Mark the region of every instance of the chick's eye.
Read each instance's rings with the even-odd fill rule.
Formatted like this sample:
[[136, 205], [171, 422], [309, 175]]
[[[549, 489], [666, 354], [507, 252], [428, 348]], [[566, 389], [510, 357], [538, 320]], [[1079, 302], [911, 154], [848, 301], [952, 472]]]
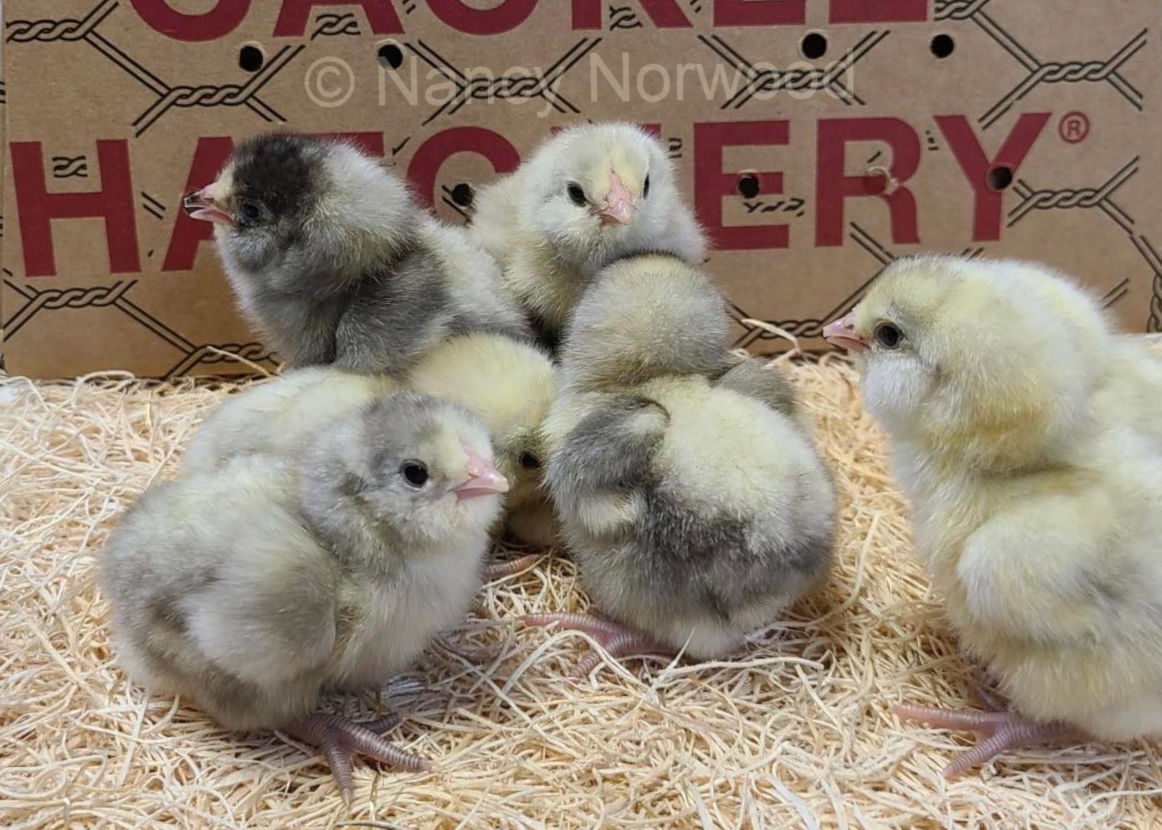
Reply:
[[255, 222], [262, 216], [262, 207], [255, 201], [245, 200], [240, 203], [239, 211], [243, 220], [249, 222]]
[[647, 174], [644, 180], [642, 194], [643, 198], [648, 197], [650, 188], [650, 178], [648, 174]]
[[541, 467], [541, 462], [539, 458], [529, 451], [524, 451], [519, 458], [519, 462], [522, 468], [529, 469], [537, 469]]
[[891, 323], [884, 323], [878, 324], [873, 333], [874, 338], [877, 343], [887, 349], [894, 349], [898, 347], [903, 338], [902, 333], [898, 327]]
[[419, 488], [423, 486], [429, 479], [429, 475], [427, 467], [421, 462], [417, 461], [405, 461], [400, 468], [400, 473], [408, 483], [414, 487]]
[[569, 182], [567, 189], [567, 193], [570, 199], [575, 205], [580, 206], [585, 205], [587, 201], [585, 193], [582, 187], [578, 184], [574, 182]]

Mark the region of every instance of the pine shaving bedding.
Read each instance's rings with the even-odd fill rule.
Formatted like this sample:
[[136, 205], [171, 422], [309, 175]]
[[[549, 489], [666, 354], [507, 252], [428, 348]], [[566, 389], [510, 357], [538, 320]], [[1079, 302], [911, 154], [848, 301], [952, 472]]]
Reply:
[[0, 660], [0, 825], [33, 828], [92, 827], [674, 828], [1033, 827], [1147, 828], [1162, 825], [1162, 775], [1156, 747], [1146, 742], [1033, 749], [1005, 754], [978, 773], [947, 783], [940, 770], [967, 737], [899, 722], [889, 709], [896, 703], [970, 707], [979, 673], [961, 654], [912, 550], [905, 502], [889, 478], [883, 437], [860, 408], [853, 370], [838, 358], [789, 364], [842, 494], [837, 565], [825, 591], [797, 605], [785, 621], [753, 637], [737, 659], [696, 665], [659, 659], [604, 662], [583, 682], [566, 677], [588, 641], [580, 634], [521, 627], [520, 614], [586, 608], [572, 562], [551, 552], [529, 571], [484, 587], [471, 618], [435, 643], [411, 672], [394, 679], [377, 695], [329, 698], [324, 704], [359, 718], [397, 710], [405, 719], [388, 737], [436, 762], [432, 773], [408, 774], [359, 763], [354, 803], [348, 812], [325, 765], [312, 749], [268, 733], [230, 733], [179, 700], [147, 695], [127, 681], [110, 651], [107, 604], [95, 587], [95, 561], [116, 518], [153, 480], [170, 475], [196, 425], [236, 386], [189, 381], [158, 385], [110, 373], [65, 384], [0, 378]]

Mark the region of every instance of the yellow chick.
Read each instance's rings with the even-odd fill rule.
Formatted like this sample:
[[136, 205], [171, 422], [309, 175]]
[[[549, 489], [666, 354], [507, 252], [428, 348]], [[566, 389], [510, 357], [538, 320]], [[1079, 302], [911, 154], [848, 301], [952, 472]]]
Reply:
[[557, 540], [557, 524], [548, 496], [542, 485], [542, 469], [547, 453], [540, 428], [558, 392], [558, 371], [546, 354], [536, 347], [499, 335], [479, 333], [454, 338], [422, 359], [410, 372], [406, 384], [416, 391], [461, 404], [480, 418], [491, 433], [498, 467], [511, 484], [505, 503], [507, 530], [521, 542], [547, 548]]
[[635, 125], [622, 122], [574, 125], [549, 138], [512, 174], [479, 192], [470, 229], [476, 241], [500, 262], [503, 277], [545, 343], [555, 348], [571, 311], [592, 278], [602, 268], [620, 256], [647, 251], [670, 253], [692, 264], [700, 264], [707, 256], [704, 235], [677, 190], [671, 165], [660, 142]]
[[1110, 741], [1162, 735], [1162, 413], [1162, 362], [1154, 360], [1139, 341], [1113, 332], [1095, 300], [1066, 278], [1039, 265], [1012, 261], [977, 262], [945, 257], [922, 257], [890, 265], [851, 314], [827, 327], [825, 337], [852, 352], [860, 367], [864, 403], [891, 435], [894, 469], [913, 504], [917, 546], [965, 649], [988, 666], [1014, 711], [960, 712], [903, 706], [902, 717], [982, 734], [982, 741], [949, 764], [944, 774], [955, 776], [1007, 749], [1075, 734]]

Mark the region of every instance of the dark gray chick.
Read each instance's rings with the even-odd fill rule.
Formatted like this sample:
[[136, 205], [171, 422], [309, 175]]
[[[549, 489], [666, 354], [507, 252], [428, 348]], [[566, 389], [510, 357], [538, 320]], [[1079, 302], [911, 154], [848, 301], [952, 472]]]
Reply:
[[214, 183], [186, 195], [183, 206], [191, 216], [215, 223], [215, 245], [244, 312], [292, 367], [334, 363], [353, 372], [398, 372], [410, 366], [416, 358], [451, 335], [471, 331], [490, 331], [530, 340], [528, 324], [503, 283], [497, 263], [461, 229], [444, 225], [419, 208], [403, 181], [384, 166], [345, 143], [285, 135], [264, 135], [240, 143]]

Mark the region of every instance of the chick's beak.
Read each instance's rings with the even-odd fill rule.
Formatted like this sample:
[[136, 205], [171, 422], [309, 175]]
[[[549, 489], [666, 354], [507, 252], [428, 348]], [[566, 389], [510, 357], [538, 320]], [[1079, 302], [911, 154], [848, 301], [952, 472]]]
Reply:
[[621, 178], [615, 172], [611, 172], [610, 186], [604, 198], [605, 206], [597, 212], [604, 224], [615, 223], [625, 225], [629, 224], [632, 218], [633, 208], [633, 199]]
[[832, 345], [841, 348], [860, 353], [867, 352], [869, 348], [867, 341], [854, 330], [854, 324], [853, 315], [849, 313], [848, 315], [825, 326], [823, 333], [824, 338]]
[[496, 494], [503, 494], [509, 490], [509, 484], [506, 478], [489, 462], [466, 446], [464, 447], [468, 457], [467, 464], [467, 479], [462, 483], [452, 488], [458, 499], [463, 500]]
[[192, 218], [230, 226], [234, 224], [232, 217], [219, 207], [215, 190], [215, 185], [211, 184], [199, 190], [190, 191], [183, 196], [182, 205], [187, 214]]

